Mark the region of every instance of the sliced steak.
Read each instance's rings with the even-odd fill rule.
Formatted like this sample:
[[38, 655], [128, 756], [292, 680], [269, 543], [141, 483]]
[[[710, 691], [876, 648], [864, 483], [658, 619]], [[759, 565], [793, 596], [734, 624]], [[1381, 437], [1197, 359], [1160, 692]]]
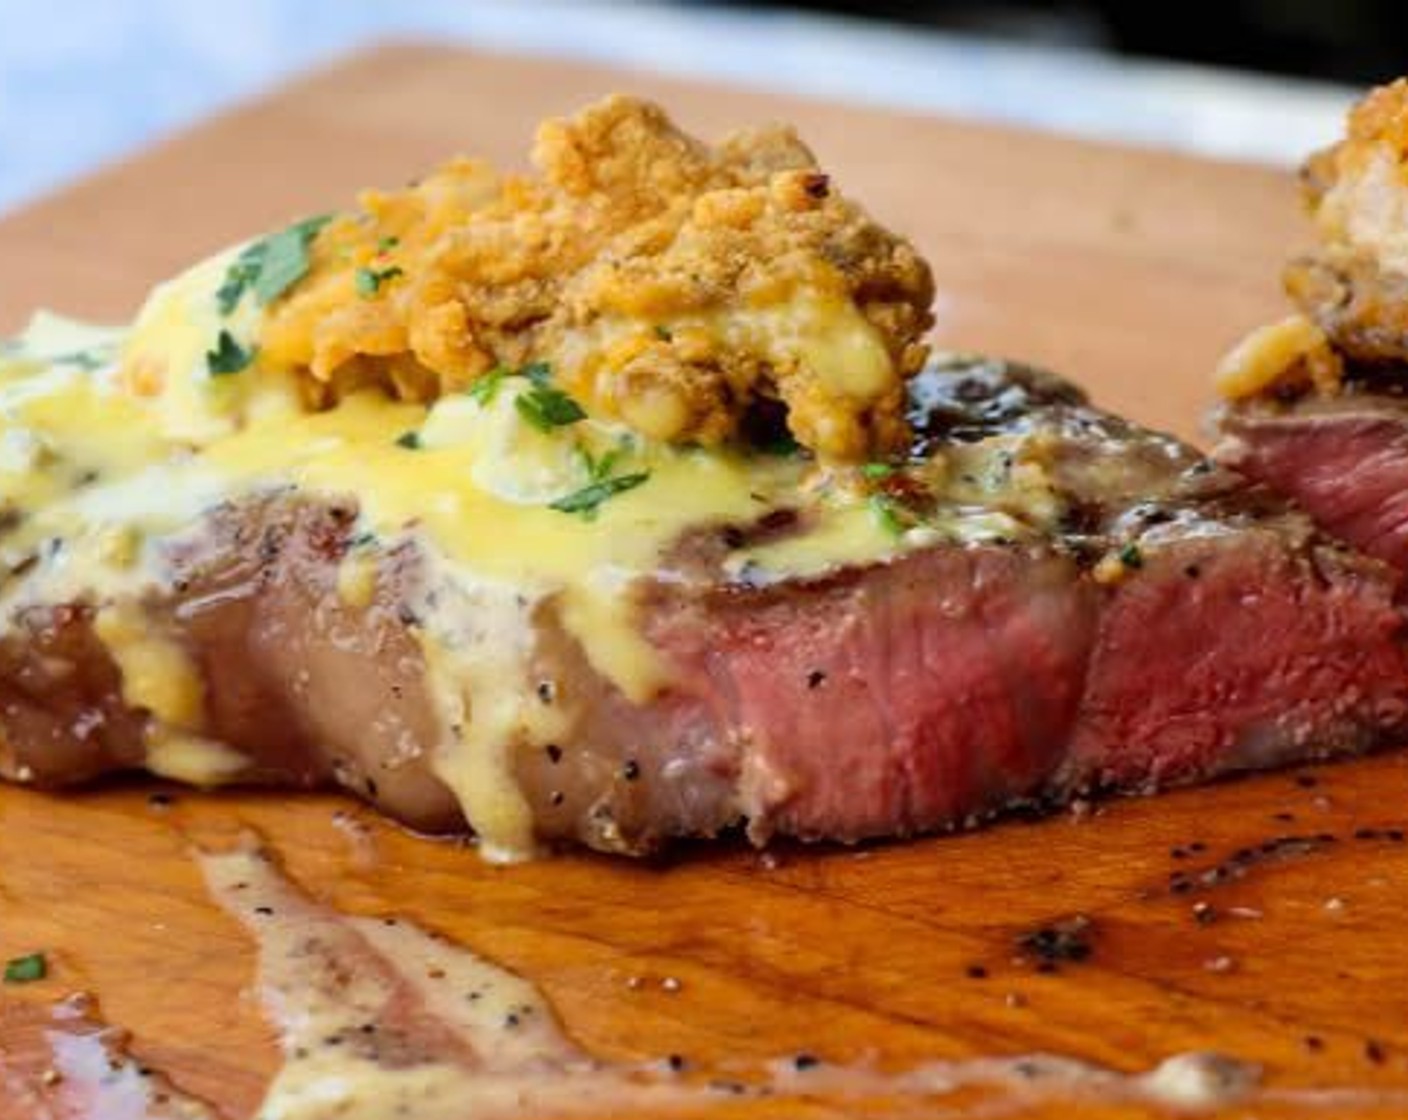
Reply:
[[1218, 414], [1217, 425], [1222, 438], [1215, 453], [1222, 461], [1293, 499], [1325, 529], [1365, 552], [1408, 571], [1408, 399], [1394, 393], [1358, 388], [1335, 397], [1308, 397], [1288, 403], [1258, 399], [1228, 406]]
[[[533, 648], [527, 689], [564, 719], [560, 742], [505, 744], [539, 838], [639, 854], [674, 836], [712, 835], [743, 823], [757, 843], [777, 834], [850, 841], [961, 826], [1018, 805], [1051, 804], [1097, 789], [1145, 792], [1233, 771], [1365, 749], [1400, 736], [1408, 723], [1408, 675], [1396, 572], [1320, 536], [1304, 516], [1181, 444], [1092, 409], [1069, 383], [1022, 368], [976, 361], [922, 375], [912, 386], [916, 457], [966, 443], [1021, 436], [1042, 453], [1065, 527], [1044, 536], [965, 540], [938, 529], [888, 562], [842, 567], [805, 579], [731, 562], [739, 543], [793, 531], [787, 511], [764, 510], [753, 525], [708, 527], [679, 545], [666, 570], [631, 589], [639, 627], [669, 670], [667, 685], [652, 698], [633, 702], [595, 670], [547, 597], [523, 609]], [[416, 632], [434, 559], [403, 545], [375, 553], [375, 591], [359, 606], [336, 594], [337, 563], [351, 547], [355, 506], [285, 491], [222, 507], [166, 548], [165, 584], [143, 607], [161, 633], [188, 653], [203, 683], [204, 733], [242, 760], [223, 779], [300, 786], [340, 784], [417, 828], [442, 832], [465, 827], [456, 799], [431, 766], [440, 738]], [[145, 712], [123, 704], [120, 672], [97, 636], [91, 610], [82, 603], [32, 607], [0, 640], [0, 768], [6, 776], [52, 787], [143, 764]]]

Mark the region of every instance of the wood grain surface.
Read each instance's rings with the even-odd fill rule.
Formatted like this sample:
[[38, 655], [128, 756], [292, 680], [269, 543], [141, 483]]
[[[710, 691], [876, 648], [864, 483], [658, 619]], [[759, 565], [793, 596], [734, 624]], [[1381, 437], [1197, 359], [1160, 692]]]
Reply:
[[[1272, 1086], [1408, 1087], [1408, 843], [1408, 756], [1387, 757], [1102, 806], [1093, 815], [1007, 823], [978, 834], [855, 850], [789, 848], [767, 859], [736, 845], [691, 848], [651, 866], [573, 854], [519, 868], [487, 868], [465, 847], [411, 837], [333, 796], [178, 795], [170, 807], [152, 806], [141, 782], [60, 798], [0, 789], [0, 958], [45, 948], [52, 977], [0, 993], [0, 999], [52, 999], [77, 988], [94, 991], [107, 1018], [132, 1030], [136, 1055], [237, 1118], [249, 1115], [276, 1060], [271, 1035], [250, 995], [252, 944], [205, 896], [188, 845], [256, 828], [304, 886], [348, 910], [411, 916], [539, 982], [583, 1046], [606, 1058], [657, 1058], [670, 1051], [718, 1067], [802, 1051], [894, 1067], [938, 1057], [1051, 1051], [1136, 1070], [1176, 1051], [1212, 1047], [1265, 1065]], [[1074, 375], [1104, 404], [1161, 427], [1194, 434], [1216, 355], [1246, 327], [1279, 311], [1278, 264], [1302, 239], [1291, 175], [985, 127], [827, 105], [578, 66], [397, 46], [360, 58], [188, 134], [0, 222], [0, 331], [15, 328], [36, 304], [90, 317], [124, 319], [150, 283], [223, 242], [341, 202], [359, 185], [399, 183], [458, 150], [520, 163], [534, 121], [618, 88], [660, 97], [684, 124], [709, 136], [770, 117], [794, 120], [844, 187], [921, 244], [939, 276], [939, 343], [1021, 357]], [[1044, 975], [1015, 951], [1021, 932], [1079, 912], [1093, 918], [1092, 957]], [[1206, 886], [1198, 874], [1287, 833], [1336, 838], [1239, 864], [1245, 872]], [[1257, 1104], [1255, 1116], [1306, 1115], [1288, 1104]], [[1114, 1106], [1080, 1115], [1143, 1116], [1136, 1107]], [[1071, 1116], [1071, 1105], [1049, 1105], [1021, 1115]], [[1341, 1101], [1322, 1115], [1371, 1115]], [[800, 1115], [761, 1104], [757, 1114]]]

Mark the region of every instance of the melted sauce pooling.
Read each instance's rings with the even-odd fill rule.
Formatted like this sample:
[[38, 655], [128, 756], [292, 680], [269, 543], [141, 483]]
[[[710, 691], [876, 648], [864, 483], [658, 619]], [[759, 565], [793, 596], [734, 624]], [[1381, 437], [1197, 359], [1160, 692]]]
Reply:
[[[253, 933], [260, 948], [259, 983], [262, 1001], [280, 1029], [284, 1061], [258, 1114], [262, 1120], [372, 1119], [405, 1114], [424, 1120], [555, 1115], [653, 1115], [746, 1110], [762, 1098], [833, 1101], [851, 1114], [896, 1116], [962, 1092], [966, 1103], [975, 1095], [999, 1114], [1048, 1098], [1135, 1105], [1180, 1112], [1214, 1110], [1254, 1098], [1308, 1108], [1344, 1106], [1344, 1091], [1263, 1091], [1256, 1067], [1212, 1053], [1177, 1054], [1145, 1073], [1128, 1074], [1052, 1055], [931, 1062], [894, 1074], [868, 1068], [785, 1061], [707, 1083], [664, 1063], [611, 1065], [594, 1060], [570, 1041], [533, 985], [456, 945], [403, 921], [344, 915], [309, 900], [258, 850], [199, 856], [213, 897]], [[1355, 1093], [1359, 1107], [1401, 1103]]]
[[163, 1075], [133, 1060], [125, 1051], [126, 1032], [101, 1022], [89, 996], [75, 995], [49, 1005], [16, 1001], [0, 1002], [0, 1116], [44, 1120], [219, 1120], [219, 1114], [207, 1105], [177, 1090]]
[[264, 1120], [320, 1120], [325, 1117], [374, 1120], [404, 1114], [427, 1120], [536, 1115], [544, 1111], [610, 1113], [624, 1101], [648, 1110], [684, 1102], [690, 1094], [683, 1086], [664, 1081], [648, 1082], [643, 1071], [599, 1066], [572, 1044], [560, 1030], [549, 1007], [531, 984], [432, 934], [401, 921], [343, 915], [311, 902], [288, 882], [262, 852], [241, 851], [200, 857], [212, 895], [256, 936], [260, 949], [259, 991], [280, 1032], [284, 1061], [258, 1114]]

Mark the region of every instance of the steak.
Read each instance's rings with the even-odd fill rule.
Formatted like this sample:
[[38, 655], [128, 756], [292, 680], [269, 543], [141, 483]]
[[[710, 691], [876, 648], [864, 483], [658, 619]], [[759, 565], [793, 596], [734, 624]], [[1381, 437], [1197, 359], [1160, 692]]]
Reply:
[[1217, 422], [1222, 438], [1215, 454], [1225, 463], [1294, 500], [1324, 528], [1368, 554], [1382, 559], [1402, 570], [1408, 570], [1408, 400], [1396, 393], [1359, 389], [1329, 398], [1308, 398], [1289, 403], [1261, 399], [1237, 403], [1220, 411]]
[[[1143, 793], [1228, 773], [1365, 750], [1401, 736], [1408, 721], [1408, 676], [1396, 570], [1322, 536], [1302, 512], [1188, 447], [1093, 408], [1071, 384], [1028, 368], [971, 358], [929, 370], [910, 383], [914, 457], [1017, 437], [1040, 449], [1063, 516], [1056, 533], [966, 540], [943, 533], [884, 562], [836, 566], [804, 578], [733, 561], [741, 542], [797, 532], [790, 510], [763, 510], [750, 524], [706, 525], [680, 539], [661, 571], [630, 589], [638, 626], [669, 672], [651, 697], [631, 699], [596, 670], [550, 595], [523, 608], [531, 652], [526, 690], [562, 720], [558, 741], [502, 743], [538, 839], [639, 855], [677, 837], [711, 836], [742, 825], [756, 844], [778, 835], [849, 842], [966, 826], [1015, 807], [1057, 805], [1099, 790]], [[466, 828], [459, 800], [431, 766], [440, 735], [417, 629], [435, 602], [432, 558], [410, 543], [377, 546], [375, 592], [361, 603], [336, 594], [337, 564], [354, 545], [355, 495], [337, 503], [286, 488], [217, 505], [190, 531], [163, 543], [162, 584], [143, 598], [145, 615], [186, 653], [202, 685], [205, 736], [226, 752], [221, 781], [295, 787], [342, 786], [416, 829], [444, 833]], [[123, 700], [122, 672], [102, 636], [93, 604], [78, 599], [19, 608], [0, 638], [0, 774], [47, 789], [144, 766], [151, 748], [150, 713]]]
[[1224, 362], [1217, 381], [1227, 401], [1213, 421], [1221, 441], [1214, 454], [1219, 460], [1294, 500], [1323, 527], [1358, 548], [1401, 569], [1408, 568], [1408, 298], [1408, 259], [1404, 253], [1404, 232], [1408, 225], [1408, 179], [1404, 179], [1403, 138], [1408, 127], [1408, 81], [1401, 79], [1372, 91], [1350, 111], [1343, 139], [1306, 160], [1301, 177], [1305, 202], [1318, 235], [1314, 250], [1289, 262], [1282, 282], [1299, 315], [1253, 332]]

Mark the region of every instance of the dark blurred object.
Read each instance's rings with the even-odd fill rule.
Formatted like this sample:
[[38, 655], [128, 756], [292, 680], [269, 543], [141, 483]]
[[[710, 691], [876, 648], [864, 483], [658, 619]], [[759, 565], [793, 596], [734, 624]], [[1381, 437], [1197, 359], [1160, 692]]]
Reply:
[[1085, 46], [1132, 54], [1361, 84], [1367, 84], [1408, 72], [1408, 0], [1225, 0], [1217, 4], [1140, 2], [1136, 0], [1073, 0], [1043, 4], [932, 0], [908, 3], [891, 0], [798, 0], [771, 6], [818, 10], [951, 30], [975, 32], [1041, 44]]
[[1218, 5], [1146, 4], [1105, 0], [1095, 5], [1110, 30], [1115, 47], [1130, 52], [1364, 84], [1381, 81], [1408, 71], [1408, 4], [1403, 0], [1228, 0]]

